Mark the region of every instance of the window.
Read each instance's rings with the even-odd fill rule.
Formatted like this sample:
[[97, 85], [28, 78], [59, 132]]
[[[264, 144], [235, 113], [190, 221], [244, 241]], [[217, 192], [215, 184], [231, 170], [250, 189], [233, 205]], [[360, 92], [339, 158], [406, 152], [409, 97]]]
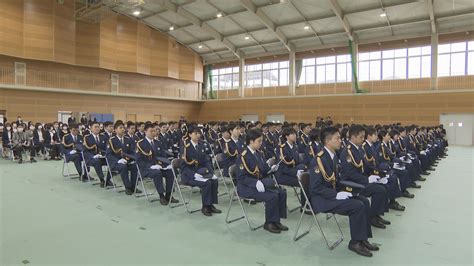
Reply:
[[361, 53], [359, 55], [359, 81], [376, 80], [380, 80], [381, 78], [381, 61], [382, 55], [381, 51], [377, 51], [373, 52]]
[[438, 46], [438, 76], [449, 76], [466, 75], [470, 75], [474, 74], [474, 61], [473, 57], [474, 49], [474, 41], [467, 42], [460, 42], [456, 43], [444, 44]]
[[212, 89], [214, 90], [218, 90], [237, 89], [239, 86], [239, 67], [228, 67], [230, 68], [225, 68], [215, 69], [211, 70], [211, 75]]
[[274, 62], [261, 64], [251, 65], [246, 65], [246, 87], [257, 87], [284, 86], [288, 85], [289, 73], [288, 69], [289, 65], [289, 61], [283, 61], [281, 62]]
[[300, 84], [312, 84], [344, 82], [351, 82], [351, 57], [347, 54], [348, 55], [328, 56], [324, 57], [312, 58], [303, 59], [303, 66], [301, 75], [300, 80]]

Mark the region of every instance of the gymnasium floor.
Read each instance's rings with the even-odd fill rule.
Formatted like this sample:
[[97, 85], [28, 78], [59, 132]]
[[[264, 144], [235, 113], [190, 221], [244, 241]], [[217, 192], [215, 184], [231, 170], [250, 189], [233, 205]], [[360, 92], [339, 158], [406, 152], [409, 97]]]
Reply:
[[[227, 225], [224, 221], [229, 199], [221, 196], [219, 207], [225, 213], [208, 218], [199, 213], [187, 214], [183, 208], [172, 209], [162, 206], [157, 202], [149, 203], [145, 199], [114, 192], [60, 176], [62, 161], [30, 163], [19, 165], [0, 159], [0, 206], [1, 220], [0, 265], [147, 265], [183, 265], [190, 264], [213, 265], [451, 265], [472, 265], [473, 199], [474, 148], [450, 147], [449, 156], [441, 161], [436, 171], [429, 176], [427, 182], [420, 182], [422, 190], [410, 189], [417, 196], [412, 200], [406, 198], [399, 201], [408, 208], [404, 213], [392, 211], [385, 217], [393, 223], [386, 230], [374, 229], [373, 242], [381, 245], [381, 251], [375, 253], [371, 259], [358, 256], [347, 249], [349, 232], [347, 218], [339, 217], [346, 240], [333, 251], [328, 250], [316, 228], [306, 237], [295, 243], [292, 239], [299, 213], [291, 213], [283, 223], [290, 227], [290, 231], [277, 235], [261, 230], [251, 232], [243, 221]], [[251, 216], [263, 221], [263, 209], [259, 205], [251, 207]], [[331, 238], [335, 236], [331, 224], [322, 223]], [[296, 202], [293, 194], [289, 192], [289, 206], [295, 206]], [[200, 204], [198, 193], [194, 194], [193, 203]]]

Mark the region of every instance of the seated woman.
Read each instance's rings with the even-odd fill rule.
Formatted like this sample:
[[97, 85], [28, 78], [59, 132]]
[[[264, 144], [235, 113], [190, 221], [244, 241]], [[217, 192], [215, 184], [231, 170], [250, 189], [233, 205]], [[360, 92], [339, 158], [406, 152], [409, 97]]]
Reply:
[[246, 135], [246, 148], [239, 157], [236, 164], [238, 168], [237, 173], [237, 188], [238, 194], [242, 197], [252, 199], [261, 202], [265, 202], [265, 220], [264, 229], [272, 233], [279, 233], [282, 231], [287, 231], [289, 228], [281, 224], [280, 219], [287, 217], [286, 190], [277, 187], [270, 174], [276, 170], [279, 166], [275, 165], [271, 168], [266, 164], [261, 149], [263, 139], [261, 131], [252, 128]]

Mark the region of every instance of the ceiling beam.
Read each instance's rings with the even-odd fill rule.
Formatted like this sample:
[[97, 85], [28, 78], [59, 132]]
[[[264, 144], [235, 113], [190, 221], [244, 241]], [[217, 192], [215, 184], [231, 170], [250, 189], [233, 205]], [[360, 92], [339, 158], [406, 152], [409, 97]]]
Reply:
[[169, 0], [164, 0], [162, 6], [168, 10], [182, 17], [209, 34], [216, 40], [220, 42], [225, 46], [238, 58], [242, 57], [239, 52], [233, 44], [226, 38], [209, 25], [200, 20], [199, 18], [183, 8], [173, 3]]
[[289, 43], [287, 38], [283, 33], [281, 30], [277, 29], [277, 28], [274, 22], [264, 13], [262, 9], [253, 4], [254, 3], [250, 0], [240, 0], [241, 5], [245, 7], [248, 11], [254, 14], [260, 21], [262, 23], [278, 38], [288, 51], [292, 50], [290, 43]]
[[432, 33], [435, 34], [437, 33], [436, 19], [434, 11], [433, 0], [426, 0], [427, 5], [429, 13], [431, 25]]
[[341, 8], [337, 2], [337, 0], [328, 0], [332, 10], [335, 14], [339, 20], [348, 36], [348, 37], [352, 42], [353, 38], [353, 35], [351, 27]]

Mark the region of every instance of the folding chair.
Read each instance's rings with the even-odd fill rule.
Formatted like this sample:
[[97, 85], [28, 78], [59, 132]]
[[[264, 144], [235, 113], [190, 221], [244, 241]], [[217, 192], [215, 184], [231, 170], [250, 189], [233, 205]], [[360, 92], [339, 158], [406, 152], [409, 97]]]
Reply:
[[[88, 180], [89, 182], [93, 181], [91, 179], [89, 168], [89, 167], [86, 162], [83, 151], [81, 151], [82, 163], [83, 171], [81, 172], [85, 173]], [[100, 184], [100, 180], [99, 182], [93, 182], [92, 185], [98, 185]], [[81, 181], [83, 181], [82, 178], [84, 177], [81, 177]]]
[[[252, 231], [256, 230], [264, 226], [264, 224], [258, 225], [253, 225], [254, 223], [250, 221], [249, 217], [243, 203], [241, 202], [246, 199], [249, 203], [249, 207], [250, 206], [250, 202], [255, 201], [254, 199], [246, 198], [239, 196], [237, 189], [233, 182], [232, 181], [232, 186], [233, 190], [231, 194], [231, 198], [229, 204], [226, 217], [226, 223], [229, 224], [242, 219], [245, 219], [247, 224]], [[234, 200], [235, 197], [239, 203], [242, 212], [242, 216], [236, 218], [230, 219], [230, 213]], [[230, 175], [232, 179], [236, 178], [237, 165], [232, 165], [229, 169], [229, 175]]]
[[312, 207], [311, 203], [308, 197], [305, 192], [305, 188], [309, 187], [310, 178], [309, 173], [305, 172], [298, 180], [299, 185], [301, 189], [302, 196], [304, 197], [306, 202], [304, 208], [306, 210], [310, 211], [312, 217], [311, 222], [308, 229], [304, 233], [298, 234], [299, 230], [301, 226], [302, 220], [305, 215], [305, 212], [302, 212], [299, 219], [297, 223], [296, 229], [293, 240], [297, 241], [309, 233], [314, 223], [318, 226], [320, 232], [324, 239], [326, 244], [331, 251], [340, 244], [343, 240], [343, 234], [339, 224], [334, 214], [327, 216], [326, 215], [326, 219], [334, 218], [334, 220], [337, 226], [339, 234], [338, 240], [333, 243], [329, 243], [323, 230], [318, 220], [317, 215]]
[[[175, 188], [178, 193], [181, 200], [180, 203], [174, 204], [170, 203], [168, 204], [170, 208], [174, 208], [182, 206], [184, 206], [186, 211], [189, 213], [193, 213], [197, 212], [201, 210], [201, 208], [195, 209], [191, 209], [190, 207], [190, 203], [191, 197], [193, 193], [193, 188], [194, 187], [183, 184], [182, 183], [180, 179], [181, 175], [180, 170], [180, 166], [183, 162], [183, 160], [178, 158], [176, 158], [171, 161], [172, 166], [172, 170], [174, 182], [173, 183], [172, 190], [172, 194], [173, 194], [175, 190]], [[189, 196], [186, 199], [182, 191], [182, 187], [185, 188], [190, 188]]]
[[[150, 196], [155, 194], [155, 193], [159, 194], [158, 193], [154, 188], [152, 193], [148, 193], [148, 192], [145, 186], [144, 178], [141, 173], [140, 169], [137, 163], [135, 163], [135, 164], [137, 168], [137, 179], [136, 181], [134, 193], [136, 198], [143, 197], [144, 195], [149, 202], [153, 202], [158, 200], [160, 199], [153, 199], [148, 196]], [[138, 183], [140, 182], [141, 183], [142, 191], [143, 192], [139, 195], [135, 192], [137, 192]]]
[[230, 198], [230, 192], [226, 183], [226, 177], [224, 177], [223, 172], [220, 166], [224, 159], [225, 159], [225, 155], [222, 153], [214, 154], [214, 151], [212, 150], [213, 155], [215, 159], [215, 164], [213, 163], [214, 170], [217, 170], [219, 173], [219, 178], [222, 182], [224, 185], [226, 192], [224, 192], [218, 195], [218, 196], [229, 195]]
[[[116, 176], [117, 172], [113, 172], [108, 161], [107, 155], [106, 157], [105, 155], [105, 160], [108, 174], [109, 174], [111, 178], [110, 179], [113, 185], [113, 189], [118, 193], [124, 192], [126, 190], [119, 190], [116, 188], [120, 188], [124, 186], [117, 186], [116, 183], [114, 176], [115, 174]], [[105, 186], [105, 189], [110, 189], [110, 187]]]
[[[272, 177], [274, 181], [277, 185], [277, 186], [282, 187], [282, 186], [291, 187], [293, 190], [299, 202], [301, 202], [301, 197], [296, 188], [297, 187], [292, 186], [280, 185], [277, 180], [273, 172]], [[269, 158], [269, 165], [270, 167], [276, 164], [277, 164], [277, 162], [275, 158], [271, 158], [270, 160]], [[292, 208], [293, 209], [288, 208], [288, 212], [291, 213], [295, 211], [296, 210], [301, 209], [301, 206], [299, 206]]]
[[[70, 173], [69, 164], [70, 162], [67, 161], [65, 155], [63, 158], [62, 175], [63, 177], [67, 177], [72, 179], [77, 178], [79, 178], [79, 173], [77, 174], [72, 174]], [[81, 166], [82, 168], [82, 163], [84, 162], [81, 162]], [[65, 173], [65, 169], [67, 173], [66, 175]]]

